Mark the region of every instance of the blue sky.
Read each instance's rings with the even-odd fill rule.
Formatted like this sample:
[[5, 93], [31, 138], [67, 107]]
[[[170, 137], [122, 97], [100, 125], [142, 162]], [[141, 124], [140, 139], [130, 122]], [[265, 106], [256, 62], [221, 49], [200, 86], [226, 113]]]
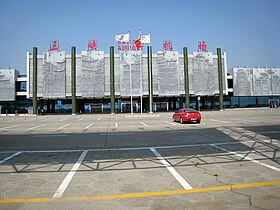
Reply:
[[137, 38], [139, 29], [145, 34], [151, 31], [152, 48], [154, 53], [162, 48], [163, 40], [171, 40], [175, 49], [182, 53], [182, 47], [188, 47], [189, 54], [197, 50], [198, 41], [206, 40], [209, 51], [216, 52], [216, 48], [221, 47], [227, 54], [229, 68], [237, 66], [266, 66], [271, 67], [280, 66], [280, 44], [279, 40], [280, 34], [280, 0], [160, 0], [68, 0], [0, 0], [0, 67], [6, 67], [15, 68], [24, 73], [26, 72], [26, 52], [31, 51], [34, 46], [38, 47], [40, 54], [48, 48], [51, 40], [60, 40], [60, 50], [70, 53], [71, 46], [77, 46], [77, 53], [86, 49], [88, 40], [97, 40], [98, 48], [108, 53], [111, 45], [118, 47], [114, 38], [115, 34], [130, 32], [132, 40]]

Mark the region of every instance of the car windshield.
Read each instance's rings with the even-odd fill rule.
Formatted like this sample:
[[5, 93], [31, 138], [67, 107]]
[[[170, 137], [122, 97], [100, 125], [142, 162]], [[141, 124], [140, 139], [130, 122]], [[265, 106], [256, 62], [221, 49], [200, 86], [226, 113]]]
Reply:
[[183, 110], [183, 112], [198, 112], [196, 110], [190, 109], [188, 110]]

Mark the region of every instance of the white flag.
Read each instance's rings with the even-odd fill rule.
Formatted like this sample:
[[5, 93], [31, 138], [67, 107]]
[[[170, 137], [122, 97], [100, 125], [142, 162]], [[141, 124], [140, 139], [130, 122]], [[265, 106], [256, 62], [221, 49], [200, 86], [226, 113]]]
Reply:
[[140, 40], [142, 44], [145, 43], [146, 44], [150, 44], [150, 34], [148, 35], [141, 35], [141, 40]]
[[125, 34], [120, 34], [115, 36], [116, 41], [125, 42], [129, 42], [129, 33]]

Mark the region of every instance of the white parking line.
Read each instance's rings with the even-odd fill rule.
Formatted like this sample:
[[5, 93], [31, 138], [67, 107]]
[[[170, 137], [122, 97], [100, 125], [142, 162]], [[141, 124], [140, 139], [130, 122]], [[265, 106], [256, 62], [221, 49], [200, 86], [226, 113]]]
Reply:
[[143, 122], [140, 122], [141, 124], [147, 127], [149, 126]]
[[65, 119], [61, 119], [60, 121], [64, 121], [68, 118], [63, 118]]
[[64, 192], [68, 186], [76, 172], [80, 166], [88, 151], [86, 150], [84, 151], [83, 152], [78, 160], [67, 175], [57, 190], [53, 196], [53, 198], [61, 198]]
[[0, 130], [3, 130], [16, 127], [20, 125], [14, 125], [12, 126], [11, 126], [0, 128]]
[[42, 138], [57, 137], [64, 137], [69, 135], [61, 134], [56, 134], [58, 135], [54, 134], [48, 134], [46, 135], [35, 135], [31, 137], [36, 138]]
[[89, 125], [85, 127], [87, 129], [93, 125], [93, 123], [89, 124]]
[[177, 124], [166, 121], [163, 122], [176, 126], [177, 126]]
[[[212, 145], [230, 145], [239, 144], [241, 143], [236, 141], [234, 142], [220, 142], [209, 144], [194, 144], [178, 145], [174, 145], [160, 146], [152, 147], [155, 149], [169, 149], [180, 148], [199, 147], [208, 147]], [[106, 148], [90, 149], [86, 150], [92, 152], [99, 151], [97, 152], [108, 151], [127, 151], [146, 150], [150, 150], [150, 147], [123, 147], [119, 148]], [[26, 153], [38, 153], [57, 152], [81, 152], [85, 150], [79, 150], [75, 149], [77, 150], [34, 150], [30, 151], [30, 150], [21, 151], [19, 152]], [[101, 135], [132, 135], [136, 133], [115, 133], [109, 134], [111, 133], [105, 134], [99, 134]], [[6, 153], [17, 152], [19, 151], [0, 151], [0, 153]], [[250, 140], [252, 141], [248, 141], [245, 143], [252, 143], [256, 141]], [[59, 135], [62, 136], [68, 136], [66, 135]], [[47, 136], [49, 135], [44, 135]]]
[[210, 121], [224, 123], [233, 123], [231, 122], [218, 120], [210, 119]]
[[172, 166], [157, 152], [155, 148], [150, 148], [150, 149], [154, 154], [161, 162], [169, 171], [176, 179], [181, 185], [183, 188], [187, 190], [188, 189], [193, 189], [186, 181]]
[[115, 123], [115, 128], [119, 127], [118, 126], [118, 123]]
[[127, 135], [132, 135], [136, 133], [105, 133], [107, 134], [103, 133], [105, 134], [99, 134], [102, 136], [114, 136]]
[[46, 124], [43, 124], [29, 128], [27, 129], [30, 130], [44, 126]]
[[14, 157], [22, 153], [23, 152], [18, 152], [6, 158], [5, 159], [0, 161], [0, 165], [1, 164]]
[[217, 145], [212, 144], [210, 145], [214, 147], [214, 148], [222, 150], [228, 153], [233, 154], [237, 156], [242, 158], [243, 159], [248, 160], [255, 163], [263, 166], [269, 168], [278, 172], [280, 172], [280, 168], [275, 167], [261, 162], [257, 160], [251, 158], [245, 155], [248, 155], [246, 154], [242, 155], [236, 152], [233, 152], [222, 147]]
[[99, 117], [97, 120], [99, 120], [97, 121], [101, 120], [102, 117]]
[[263, 134], [268, 134], [273, 133], [271, 134], [276, 133], [280, 133], [280, 131], [259, 131], [261, 132], [257, 132]]
[[58, 128], [58, 130], [59, 130], [66, 127], [70, 125], [71, 124], [68, 124], [64, 125]]
[[81, 121], [85, 119], [83, 118], [82, 118], [77, 121]]

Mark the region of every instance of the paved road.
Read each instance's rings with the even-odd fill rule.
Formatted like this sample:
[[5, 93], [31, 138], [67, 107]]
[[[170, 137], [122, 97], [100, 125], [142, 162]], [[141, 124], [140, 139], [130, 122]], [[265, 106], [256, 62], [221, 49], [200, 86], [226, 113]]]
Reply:
[[172, 113], [156, 113], [152, 115], [126, 115], [122, 114], [108, 115], [47, 116], [0, 116], [0, 209], [172, 209], [279, 209], [280, 203], [280, 161], [279, 157], [280, 133], [280, 109], [263, 109], [237, 109], [220, 112], [202, 112], [203, 119], [201, 124], [179, 124], [171, 120]]

